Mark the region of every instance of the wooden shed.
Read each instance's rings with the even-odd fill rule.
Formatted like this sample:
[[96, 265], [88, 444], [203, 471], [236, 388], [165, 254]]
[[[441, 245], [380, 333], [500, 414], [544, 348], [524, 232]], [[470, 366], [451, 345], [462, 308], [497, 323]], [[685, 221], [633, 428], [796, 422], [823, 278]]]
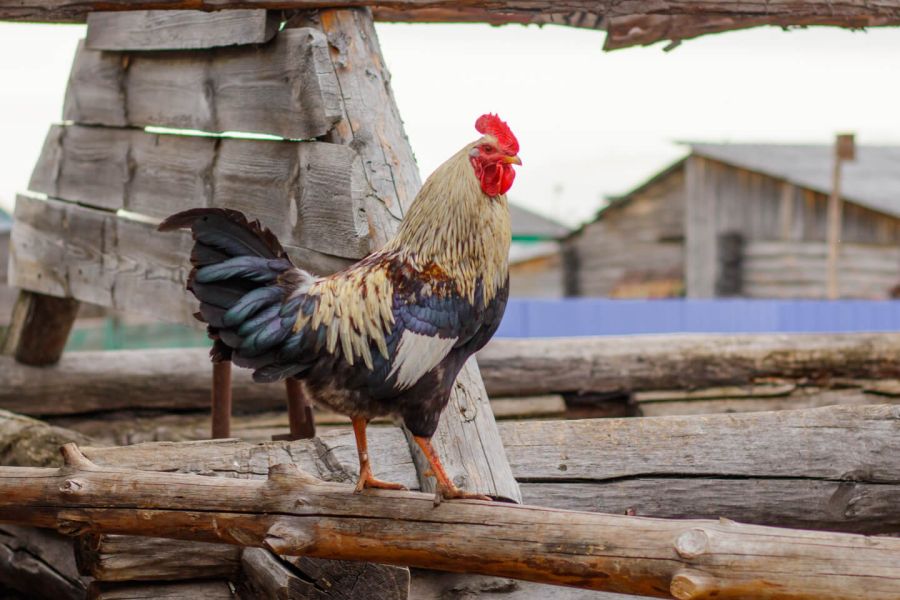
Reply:
[[559, 240], [563, 238], [570, 232], [569, 227], [510, 202], [510, 211], [512, 234], [512, 242], [510, 250], [510, 294], [514, 297], [558, 298], [563, 296], [563, 275]]
[[[736, 296], [770, 298], [822, 298], [826, 291], [826, 214], [833, 167], [833, 148], [823, 145], [721, 144], [691, 144], [689, 154], [625, 195], [613, 198], [595, 219], [565, 240], [567, 294], [624, 297], [659, 297], [685, 295], [693, 297]], [[860, 146], [856, 161], [845, 163], [842, 187], [844, 205], [838, 264], [840, 296], [851, 298], [887, 298], [900, 280], [900, 147]]]

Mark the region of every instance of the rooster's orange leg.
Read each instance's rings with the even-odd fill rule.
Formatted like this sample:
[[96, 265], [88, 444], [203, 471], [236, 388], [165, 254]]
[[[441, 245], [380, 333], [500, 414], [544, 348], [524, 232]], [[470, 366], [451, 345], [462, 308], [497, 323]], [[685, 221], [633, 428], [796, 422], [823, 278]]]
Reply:
[[372, 473], [367, 448], [366, 428], [368, 423], [368, 419], [353, 417], [352, 421], [359, 458], [360, 472], [359, 479], [356, 488], [356, 493], [368, 488], [390, 489], [397, 490], [405, 490], [406, 488], [400, 484], [382, 481], [375, 478]]
[[431, 466], [431, 470], [437, 481], [437, 488], [442, 497], [446, 499], [463, 499], [492, 500], [490, 497], [475, 493], [466, 492], [456, 487], [447, 475], [437, 454], [432, 446], [429, 438], [413, 436], [414, 439], [423, 452], [428, 461]]

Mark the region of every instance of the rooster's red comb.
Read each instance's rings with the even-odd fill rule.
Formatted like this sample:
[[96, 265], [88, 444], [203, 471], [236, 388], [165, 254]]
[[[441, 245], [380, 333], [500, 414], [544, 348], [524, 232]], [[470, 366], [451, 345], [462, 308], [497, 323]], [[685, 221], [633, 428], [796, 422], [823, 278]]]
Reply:
[[497, 115], [488, 113], [483, 115], [478, 118], [475, 124], [475, 128], [479, 133], [491, 135], [498, 140], [498, 145], [506, 152], [514, 155], [518, 154], [519, 148], [518, 141], [508, 126], [506, 122], [502, 121]]

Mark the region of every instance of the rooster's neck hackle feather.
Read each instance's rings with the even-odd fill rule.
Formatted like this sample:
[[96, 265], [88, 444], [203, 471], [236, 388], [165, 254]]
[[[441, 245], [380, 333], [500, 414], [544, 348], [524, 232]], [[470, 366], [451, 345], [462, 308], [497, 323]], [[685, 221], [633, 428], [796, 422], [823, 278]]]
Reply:
[[438, 265], [457, 286], [459, 294], [474, 303], [476, 286], [480, 279], [483, 285], [483, 303], [488, 303], [505, 283], [508, 271], [508, 256], [511, 234], [509, 211], [505, 195], [490, 198], [484, 194], [470, 162], [470, 151], [485, 139], [465, 147], [439, 167], [427, 180], [409, 210], [395, 238], [384, 249], [404, 253], [421, 269], [428, 264]]

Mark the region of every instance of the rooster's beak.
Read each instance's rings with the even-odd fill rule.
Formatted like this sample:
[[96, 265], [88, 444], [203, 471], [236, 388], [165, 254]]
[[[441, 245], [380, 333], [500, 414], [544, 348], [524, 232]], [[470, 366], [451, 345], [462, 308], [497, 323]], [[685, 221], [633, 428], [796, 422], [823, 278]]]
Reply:
[[522, 162], [520, 158], [516, 155], [514, 156], [508, 156], [504, 157], [504, 161], [510, 164], [522, 165]]

